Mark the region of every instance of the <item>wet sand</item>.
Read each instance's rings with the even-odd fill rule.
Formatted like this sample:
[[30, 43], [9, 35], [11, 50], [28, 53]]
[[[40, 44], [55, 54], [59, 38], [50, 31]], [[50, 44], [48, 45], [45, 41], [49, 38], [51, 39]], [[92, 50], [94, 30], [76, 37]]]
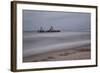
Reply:
[[53, 51], [39, 54], [35, 55], [33, 55], [26, 57], [23, 58], [23, 62], [38, 62], [51, 61], [58, 61], [71, 60], [80, 60], [87, 59], [91, 59], [91, 52], [89, 47], [80, 47], [78, 48], [74, 48], [59, 50]]

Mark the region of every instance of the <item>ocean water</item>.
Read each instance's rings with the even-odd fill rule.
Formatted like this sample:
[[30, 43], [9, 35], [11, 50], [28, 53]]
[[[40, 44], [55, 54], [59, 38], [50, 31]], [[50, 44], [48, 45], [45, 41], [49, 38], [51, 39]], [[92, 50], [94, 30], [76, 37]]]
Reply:
[[50, 32], [46, 33], [48, 32], [44, 33], [30, 32], [24, 32], [23, 35], [23, 57], [25, 57], [33, 55], [47, 52], [55, 50], [68, 49], [72, 48], [74, 49], [76, 47], [84, 46], [88, 44], [90, 44], [91, 41], [90, 34], [91, 36], [90, 32], [52, 32], [52, 33]]

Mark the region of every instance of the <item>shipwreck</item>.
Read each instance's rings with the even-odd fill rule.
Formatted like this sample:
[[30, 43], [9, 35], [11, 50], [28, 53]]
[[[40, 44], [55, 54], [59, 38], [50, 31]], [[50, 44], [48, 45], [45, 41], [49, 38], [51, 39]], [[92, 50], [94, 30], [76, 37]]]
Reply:
[[37, 31], [40, 32], [62, 32], [59, 30], [54, 29], [53, 25], [52, 27], [51, 25], [50, 29], [46, 30], [43, 29], [43, 27], [39, 27], [41, 28]]

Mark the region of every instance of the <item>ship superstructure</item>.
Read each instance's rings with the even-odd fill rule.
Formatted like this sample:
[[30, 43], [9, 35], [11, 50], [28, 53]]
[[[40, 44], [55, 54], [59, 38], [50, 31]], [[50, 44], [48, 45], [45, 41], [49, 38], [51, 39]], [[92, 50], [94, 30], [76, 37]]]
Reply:
[[54, 27], [52, 25], [48, 30], [44, 30], [43, 27], [40, 27], [40, 31], [39, 29], [38, 32], [62, 32], [59, 30], [54, 29]]

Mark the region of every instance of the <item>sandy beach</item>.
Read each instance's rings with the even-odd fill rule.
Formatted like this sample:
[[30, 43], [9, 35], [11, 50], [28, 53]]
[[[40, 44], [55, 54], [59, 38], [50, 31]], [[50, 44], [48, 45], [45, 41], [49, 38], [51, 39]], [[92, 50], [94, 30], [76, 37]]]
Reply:
[[58, 61], [71, 60], [77, 60], [90, 59], [91, 57], [91, 53], [90, 48], [86, 47], [81, 48], [83, 47], [79, 48], [81, 47], [74, 49], [65, 49], [56, 51], [48, 52], [36, 55], [32, 55], [24, 58], [24, 62], [36, 62], [49, 61]]

